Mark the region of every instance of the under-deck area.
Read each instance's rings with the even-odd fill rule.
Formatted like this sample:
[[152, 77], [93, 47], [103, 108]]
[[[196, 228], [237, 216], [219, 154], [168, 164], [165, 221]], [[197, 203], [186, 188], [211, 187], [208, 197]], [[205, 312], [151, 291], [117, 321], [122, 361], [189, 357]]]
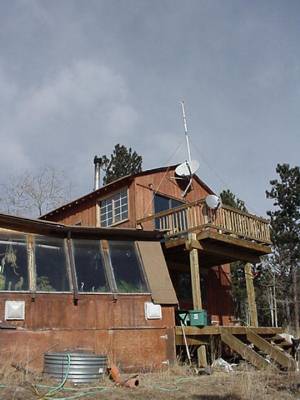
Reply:
[[207, 354], [205, 349], [209, 349], [210, 363], [222, 355], [221, 348], [227, 346], [230, 352], [234, 352], [254, 366], [259, 369], [271, 369], [275, 371], [283, 370], [294, 371], [298, 368], [294, 359], [286, 350], [291, 346], [279, 334], [284, 332], [284, 328], [264, 327], [228, 326], [207, 326], [203, 327], [185, 326], [176, 326], [176, 346], [180, 346], [189, 347], [193, 346], [198, 348], [198, 365], [204, 368], [207, 364]]

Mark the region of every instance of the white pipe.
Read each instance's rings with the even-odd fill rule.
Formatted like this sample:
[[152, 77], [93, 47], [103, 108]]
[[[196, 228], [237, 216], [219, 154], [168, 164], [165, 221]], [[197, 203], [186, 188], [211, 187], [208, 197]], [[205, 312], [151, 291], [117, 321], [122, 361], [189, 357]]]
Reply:
[[191, 154], [189, 140], [187, 125], [185, 110], [184, 105], [184, 101], [181, 102], [181, 103], [183, 118], [184, 127], [186, 142], [187, 147], [188, 159], [189, 163], [191, 163]]

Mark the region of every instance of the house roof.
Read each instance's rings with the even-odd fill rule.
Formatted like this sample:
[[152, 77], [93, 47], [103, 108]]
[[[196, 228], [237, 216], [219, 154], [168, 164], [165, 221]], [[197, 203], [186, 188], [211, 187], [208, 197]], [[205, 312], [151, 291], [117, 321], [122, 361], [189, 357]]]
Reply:
[[[161, 167], [143, 171], [132, 175], [128, 175], [120, 178], [104, 186], [72, 201], [61, 206], [45, 214], [40, 217], [41, 220], [47, 220], [47, 218], [71, 208], [78, 206], [85, 202], [102, 196], [115, 189], [120, 187], [126, 185], [131, 182], [136, 178], [141, 176], [155, 174], [155, 173], [164, 172], [168, 170], [174, 170], [179, 165], [177, 164], [169, 166]], [[206, 192], [213, 194], [214, 192], [196, 175], [194, 175], [194, 179], [204, 188], [208, 191]]]
[[16, 231], [46, 235], [51, 235], [61, 237], [68, 237], [92, 239], [125, 240], [148, 241], [158, 241], [162, 239], [162, 233], [158, 231], [146, 231], [138, 229], [125, 228], [104, 228], [88, 227], [64, 225], [64, 224], [20, 217], [4, 214], [0, 214], [0, 228], [16, 230]]

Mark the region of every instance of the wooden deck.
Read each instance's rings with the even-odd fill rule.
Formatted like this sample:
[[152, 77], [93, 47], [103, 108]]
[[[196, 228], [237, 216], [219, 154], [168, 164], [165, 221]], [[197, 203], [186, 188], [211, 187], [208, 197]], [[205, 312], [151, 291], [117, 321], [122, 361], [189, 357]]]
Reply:
[[185, 204], [181, 206], [148, 216], [137, 221], [137, 225], [142, 226], [144, 222], [152, 221], [156, 228], [165, 232], [165, 237], [169, 238], [181, 236], [190, 232], [198, 232], [210, 229], [223, 234], [232, 235], [236, 238], [267, 245], [271, 244], [269, 225], [268, 221], [251, 214], [224, 205], [216, 210], [212, 210], [207, 207], [204, 198], [191, 203]]
[[[258, 327], [236, 326], [207, 326], [203, 327], [191, 326], [184, 326], [185, 335], [188, 339], [198, 337], [202, 337], [202, 338], [213, 335], [220, 335], [226, 333], [230, 333], [236, 335], [246, 335], [250, 330], [260, 335], [265, 336], [273, 336], [277, 334], [282, 333], [285, 331], [283, 327]], [[183, 331], [181, 326], [176, 326], [175, 330], [176, 336], [176, 344], [182, 344]]]
[[172, 253], [177, 260], [184, 257], [184, 250], [188, 250], [197, 249], [201, 267], [206, 267], [239, 261], [255, 263], [259, 262], [259, 257], [271, 253], [271, 248], [270, 233], [268, 221], [250, 214], [237, 210], [227, 206], [223, 206], [216, 210], [212, 210], [207, 207], [204, 200], [200, 200], [185, 205], [155, 214], [146, 217], [137, 221], [138, 226], [143, 227], [143, 224], [152, 221], [154, 227], [159, 229], [164, 232], [164, 246], [169, 258], [172, 259]]

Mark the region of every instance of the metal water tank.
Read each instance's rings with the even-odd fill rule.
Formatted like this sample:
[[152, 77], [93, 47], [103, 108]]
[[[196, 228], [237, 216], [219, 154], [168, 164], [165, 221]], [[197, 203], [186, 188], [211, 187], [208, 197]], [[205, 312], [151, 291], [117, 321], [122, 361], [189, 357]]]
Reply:
[[92, 353], [82, 352], [49, 352], [44, 354], [44, 373], [58, 379], [64, 379], [67, 374], [67, 379], [75, 383], [87, 383], [99, 380], [105, 373], [107, 369], [107, 355], [96, 355]]

